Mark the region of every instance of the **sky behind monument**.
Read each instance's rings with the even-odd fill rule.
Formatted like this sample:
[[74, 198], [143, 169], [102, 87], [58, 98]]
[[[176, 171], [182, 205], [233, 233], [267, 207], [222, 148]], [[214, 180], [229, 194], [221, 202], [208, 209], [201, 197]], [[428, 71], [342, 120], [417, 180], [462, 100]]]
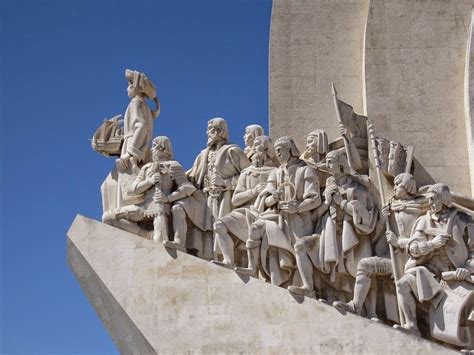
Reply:
[[271, 0], [117, 1], [3, 0], [0, 4], [1, 36], [1, 189], [0, 204], [1, 222], [1, 326], [0, 353], [66, 353], [115, 353], [116, 349], [102, 324], [67, 265], [66, 250], [66, 232], [77, 213], [97, 219], [101, 217], [100, 185], [114, 164], [112, 159], [103, 157], [92, 151], [89, 140], [102, 120], [124, 112], [128, 103], [124, 70], [128, 68], [145, 72], [156, 85], [162, 106], [161, 116], [155, 121], [154, 135], [168, 135], [172, 140], [176, 158], [188, 169], [206, 141], [206, 120], [217, 116], [227, 118], [232, 141], [241, 145], [245, 126], [256, 122], [268, 128], [268, 54]]

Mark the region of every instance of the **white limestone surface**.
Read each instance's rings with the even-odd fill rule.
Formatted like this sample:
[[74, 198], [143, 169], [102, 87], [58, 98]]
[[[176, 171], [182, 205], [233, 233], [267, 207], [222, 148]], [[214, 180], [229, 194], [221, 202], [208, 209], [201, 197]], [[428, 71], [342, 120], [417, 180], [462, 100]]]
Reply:
[[420, 354], [446, 354], [452, 352], [448, 348], [351, 314], [342, 315], [334, 308], [311, 299], [296, 299], [287, 290], [273, 286], [260, 280], [242, 278], [233, 271], [180, 252], [169, 251], [161, 245], [135, 235], [78, 215], [68, 233], [68, 260], [87, 296], [106, 326], [121, 353], [128, 354], [177, 353], [210, 354], [220, 353], [263, 354], [291, 353], [296, 354], [376, 354], [380, 353], [389, 354], [415, 353]]

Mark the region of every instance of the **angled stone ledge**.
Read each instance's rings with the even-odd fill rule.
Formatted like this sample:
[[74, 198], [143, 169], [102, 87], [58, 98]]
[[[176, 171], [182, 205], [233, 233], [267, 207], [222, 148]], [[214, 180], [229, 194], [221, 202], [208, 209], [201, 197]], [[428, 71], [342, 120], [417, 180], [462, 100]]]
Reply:
[[68, 260], [84, 291], [101, 318], [121, 353], [128, 354], [177, 353], [241, 353], [245, 354], [270, 353], [392, 354], [409, 353], [426, 354], [446, 354], [454, 351], [437, 344], [351, 314], [343, 316], [335, 309], [311, 299], [298, 300], [285, 290], [256, 279], [244, 279], [232, 271], [216, 266], [187, 254], [169, 252], [161, 245], [88, 218], [78, 215], [74, 221], [68, 233]]

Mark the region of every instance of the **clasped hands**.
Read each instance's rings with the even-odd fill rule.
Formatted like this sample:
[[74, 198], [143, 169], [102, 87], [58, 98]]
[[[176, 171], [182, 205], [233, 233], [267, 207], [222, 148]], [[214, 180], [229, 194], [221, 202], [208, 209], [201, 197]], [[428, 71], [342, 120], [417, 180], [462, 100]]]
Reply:
[[340, 189], [336, 184], [332, 184], [328, 186], [327, 186], [324, 192], [324, 196], [327, 204], [330, 204], [332, 201], [337, 204], [340, 205], [344, 199], [343, 199], [341, 195]]

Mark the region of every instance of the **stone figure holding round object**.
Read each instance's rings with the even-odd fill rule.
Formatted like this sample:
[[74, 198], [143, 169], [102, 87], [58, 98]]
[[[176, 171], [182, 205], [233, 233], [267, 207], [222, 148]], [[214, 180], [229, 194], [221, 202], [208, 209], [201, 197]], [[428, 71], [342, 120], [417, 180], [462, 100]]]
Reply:
[[[474, 309], [474, 241], [472, 233], [472, 219], [467, 215], [453, 207], [451, 194], [448, 185], [439, 183], [431, 186], [426, 193], [430, 206], [430, 210], [416, 221], [410, 239], [407, 243], [406, 248], [409, 258], [405, 266], [405, 274], [398, 282], [398, 287], [400, 306], [406, 322], [400, 326], [415, 333], [419, 332], [416, 310], [418, 301], [420, 305], [429, 305], [430, 311], [430, 325], [431, 335], [439, 340], [461, 346], [474, 347], [474, 323], [471, 316]], [[449, 284], [453, 282], [457, 283], [453, 287]]]
[[250, 161], [253, 154], [253, 146], [255, 138], [264, 135], [264, 131], [262, 126], [255, 124], [253, 124], [246, 127], [244, 136], [243, 137], [245, 146], [244, 151]]
[[253, 153], [251, 157], [251, 165], [242, 171], [238, 180], [237, 185], [232, 197], [232, 205], [237, 208], [225, 216], [218, 219], [214, 226], [214, 231], [217, 244], [223, 256], [223, 261], [213, 260], [214, 263], [229, 267], [234, 267], [235, 262], [234, 251], [238, 245], [244, 245], [248, 237], [249, 226], [253, 223], [258, 215], [258, 210], [253, 206], [257, 197], [265, 188], [268, 176], [275, 168], [277, 164], [276, 157], [271, 139], [266, 136], [257, 136], [253, 143]]
[[171, 142], [169, 138], [164, 136], [159, 136], [154, 139], [152, 143], [152, 162], [144, 165], [132, 185], [132, 190], [138, 195], [143, 197], [143, 202], [139, 204], [123, 207], [118, 217], [124, 218], [131, 221], [141, 221], [149, 219], [153, 219], [153, 239], [158, 242], [167, 242], [169, 239], [169, 226], [173, 226], [174, 243], [178, 244], [181, 250], [184, 250], [187, 230], [186, 221], [182, 216], [180, 209], [174, 206], [176, 201], [189, 198], [197, 190], [186, 177], [183, 167], [177, 161], [172, 160], [173, 154]]
[[295, 251], [298, 268], [303, 282], [303, 286], [289, 286], [290, 292], [306, 295], [311, 295], [314, 290], [313, 275], [315, 267], [325, 278], [326, 284], [338, 291], [352, 295], [354, 281], [358, 262], [365, 257], [373, 256], [370, 235], [375, 229], [378, 215], [373, 198], [364, 185], [354, 176], [350, 175], [350, 170], [345, 150], [341, 149], [327, 153], [326, 158], [327, 171], [332, 175], [328, 178], [324, 192], [325, 202], [317, 209], [317, 215], [322, 216], [319, 220], [313, 235], [310, 233], [295, 244]]
[[248, 158], [239, 146], [228, 143], [228, 129], [226, 121], [222, 118], [215, 118], [208, 121], [207, 128], [207, 146], [197, 157], [192, 167], [187, 173], [189, 179], [202, 194], [204, 202], [203, 204], [186, 206], [186, 202], [180, 203], [189, 211], [188, 215], [198, 229], [194, 230], [201, 233], [201, 237], [197, 236], [193, 237], [194, 244], [193, 248], [198, 250], [198, 255], [210, 260], [214, 254], [213, 225], [217, 219], [231, 212], [232, 208], [232, 196], [237, 184], [241, 171], [250, 165]]
[[[123, 124], [123, 130], [124, 136], [120, 156], [116, 163], [116, 167], [102, 184], [101, 189], [103, 205], [103, 221], [109, 223], [114, 220], [122, 207], [140, 202], [141, 198], [132, 191], [131, 186], [139, 171], [142, 164], [149, 161], [149, 149], [153, 132], [154, 119], [159, 115], [160, 106], [155, 87], [145, 74], [127, 69], [125, 73], [128, 84], [127, 93], [131, 100], [124, 115]], [[156, 105], [156, 110], [152, 111], [148, 106], [146, 100], [152, 99]]]
[[280, 286], [288, 284], [291, 280], [295, 266], [294, 252], [293, 245], [299, 238], [312, 233], [313, 227], [312, 211], [321, 204], [317, 173], [313, 168], [305, 165], [303, 161], [299, 159], [300, 154], [293, 140], [289, 137], [282, 137], [277, 139], [274, 146], [280, 166], [270, 173], [265, 190], [259, 196], [256, 202], [257, 206], [261, 205], [264, 212], [259, 214], [259, 219], [250, 226], [249, 237], [246, 243], [249, 262], [247, 268], [237, 267], [235, 270], [241, 273], [256, 277], [259, 269], [266, 280], [270, 280], [272, 284]]
[[[410, 237], [411, 230], [418, 217], [425, 213], [428, 207], [426, 197], [418, 196], [415, 178], [411, 174], [403, 173], [396, 176], [394, 180], [394, 195], [389, 201], [387, 205], [383, 207], [381, 212], [382, 218], [389, 218], [390, 226], [390, 231], [386, 232], [386, 243], [379, 243], [382, 247], [376, 252], [377, 256], [361, 259], [358, 264], [353, 299], [347, 303], [336, 301], [333, 305], [353, 313], [361, 314], [365, 308], [366, 317], [375, 320], [379, 318], [376, 313], [376, 302], [377, 296], [376, 277], [390, 277], [394, 274], [387, 243], [392, 244], [396, 251], [395, 255], [396, 259], [394, 263], [398, 268], [401, 275], [407, 259], [405, 249]], [[387, 319], [399, 322], [397, 303], [395, 297], [390, 297], [391, 303], [386, 302], [385, 307]], [[384, 293], [387, 294], [387, 290], [383, 289]], [[390, 280], [391, 284], [393, 285], [393, 280]]]

